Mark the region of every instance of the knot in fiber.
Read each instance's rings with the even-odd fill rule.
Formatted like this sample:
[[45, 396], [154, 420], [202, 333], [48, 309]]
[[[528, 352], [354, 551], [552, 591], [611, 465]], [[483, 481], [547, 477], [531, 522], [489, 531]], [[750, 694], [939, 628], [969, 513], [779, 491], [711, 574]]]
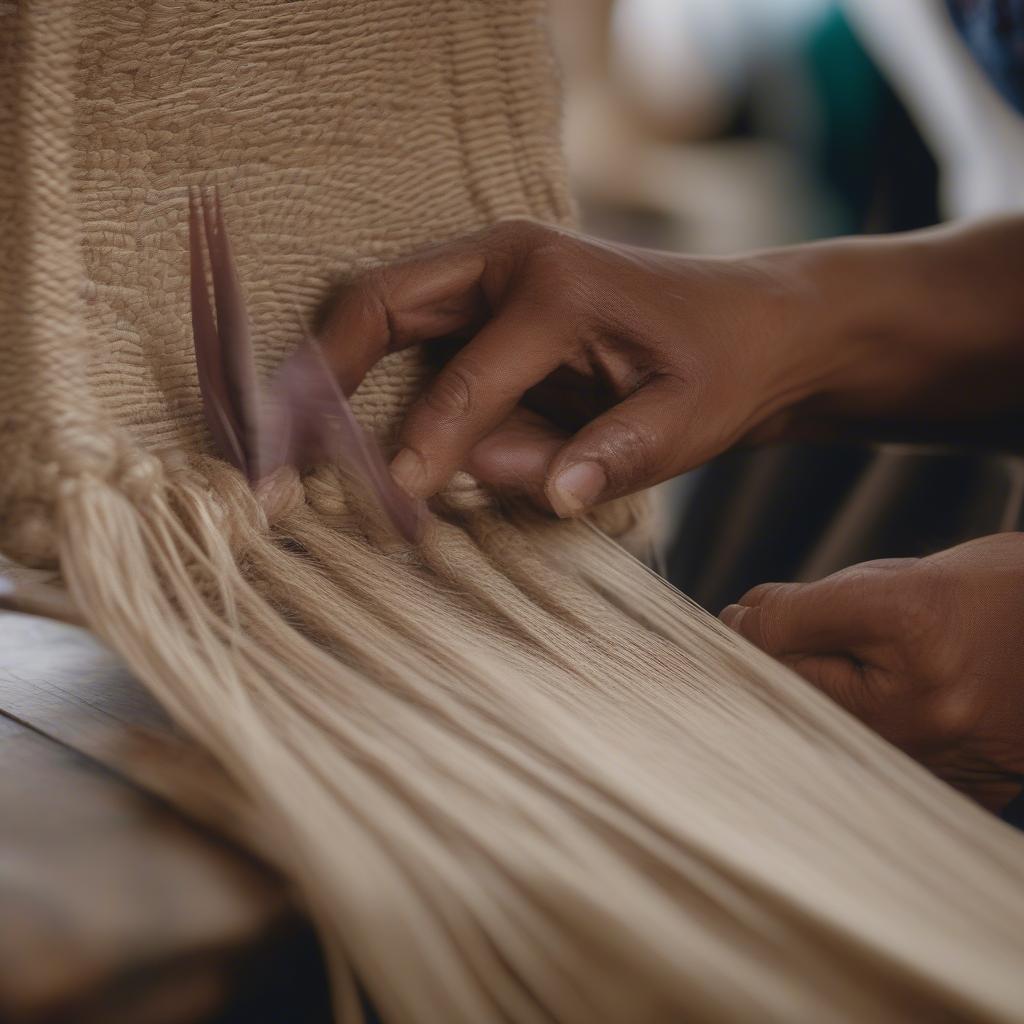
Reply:
[[267, 524], [271, 527], [282, 518], [297, 510], [305, 504], [305, 494], [298, 473], [293, 467], [283, 466], [257, 483], [254, 488], [254, 494], [256, 501], [262, 510]]
[[304, 478], [305, 496], [309, 505], [318, 516], [329, 523], [338, 523], [349, 518], [351, 514], [351, 502], [345, 482], [339, 470], [330, 466], [320, 466]]
[[644, 492], [636, 494], [605, 503], [592, 511], [588, 517], [592, 523], [609, 536], [616, 538], [630, 550], [643, 551], [649, 544], [651, 536], [651, 506], [648, 495]]
[[444, 506], [454, 512], [469, 512], [482, 511], [495, 507], [496, 501], [493, 494], [480, 485], [476, 479], [467, 473], [460, 471], [455, 474], [448, 486], [441, 494], [441, 499]]
[[237, 469], [218, 459], [199, 457], [194, 461], [194, 467], [204, 484], [206, 509], [226, 536], [232, 549], [236, 551], [245, 546], [254, 532], [264, 534], [268, 529], [267, 518], [249, 483]]
[[157, 457], [138, 448], [131, 447], [122, 452], [117, 468], [117, 481], [119, 488], [128, 499], [137, 504], [143, 502], [153, 495], [154, 491], [163, 485], [165, 479], [162, 464]]

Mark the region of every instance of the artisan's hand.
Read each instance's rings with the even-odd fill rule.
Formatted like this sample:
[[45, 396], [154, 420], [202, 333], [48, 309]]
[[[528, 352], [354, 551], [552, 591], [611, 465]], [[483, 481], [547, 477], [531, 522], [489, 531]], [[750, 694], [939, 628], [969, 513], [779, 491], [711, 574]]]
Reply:
[[853, 421], [899, 419], [917, 429], [925, 421], [1022, 415], [1024, 292], [1018, 284], [1024, 218], [882, 239], [842, 240], [727, 259], [697, 259], [617, 246], [525, 221], [514, 221], [366, 275], [342, 292], [323, 333], [325, 353], [346, 390], [352, 391], [376, 360], [391, 350], [446, 337], [465, 341], [408, 414], [392, 470], [399, 483], [417, 497], [432, 496], [461, 467], [500, 489], [521, 491], [564, 516], [668, 478], [713, 457], [739, 440], [822, 435]]
[[1024, 775], [1024, 533], [1009, 533], [983, 538], [926, 558], [885, 560], [859, 565], [810, 584], [768, 584], [756, 588], [721, 613], [722, 620], [770, 654], [785, 662], [883, 736], [992, 810], [1001, 808], [1020, 788], [1019, 776]]
[[523, 492], [564, 515], [671, 477], [719, 453], [785, 406], [811, 392], [828, 370], [830, 354], [802, 328], [817, 300], [794, 259], [760, 257], [732, 260], [692, 259], [614, 246], [522, 220], [366, 275], [343, 293], [324, 332], [325, 352], [348, 391], [386, 351], [454, 334], [472, 337], [444, 367], [408, 415], [392, 472], [408, 491], [423, 498], [437, 492], [460, 467], [502, 489]]

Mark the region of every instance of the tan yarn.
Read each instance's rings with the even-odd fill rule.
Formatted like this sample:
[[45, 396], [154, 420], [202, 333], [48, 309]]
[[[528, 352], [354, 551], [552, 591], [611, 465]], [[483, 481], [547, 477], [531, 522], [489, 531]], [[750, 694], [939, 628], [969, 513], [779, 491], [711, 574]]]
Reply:
[[[570, 216], [557, 140], [557, 104], [536, 0], [310, 0], [303, 2], [25, 0], [0, 6], [0, 466], [0, 545], [23, 562], [58, 562], [69, 590], [95, 630], [239, 784], [249, 841], [288, 873], [321, 931], [341, 1020], [359, 1019], [355, 976], [388, 1022], [894, 1021], [1024, 1020], [1024, 843], [657, 580], [612, 541], [587, 524], [553, 524], [494, 507], [469, 483], [447, 495], [420, 550], [397, 544], [329, 466], [302, 479], [283, 472], [253, 492], [237, 473], [207, 454], [190, 350], [184, 200], [189, 183], [221, 184], [265, 372], [278, 362], [330, 285], [359, 267], [518, 214], [565, 222]], [[357, 411], [385, 439], [421, 378], [414, 356], [382, 363], [357, 395]]]

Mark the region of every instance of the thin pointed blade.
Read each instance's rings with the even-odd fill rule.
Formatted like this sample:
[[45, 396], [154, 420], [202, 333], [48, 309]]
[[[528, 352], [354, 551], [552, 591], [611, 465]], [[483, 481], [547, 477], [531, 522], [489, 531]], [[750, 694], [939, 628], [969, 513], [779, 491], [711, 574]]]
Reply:
[[202, 210], [211, 270], [220, 344], [220, 354], [223, 376], [239, 431], [239, 439], [245, 459], [245, 469], [251, 481], [257, 479], [256, 456], [258, 448], [258, 385], [249, 319], [236, 265], [227, 235], [219, 193], [215, 190], [213, 196], [203, 195]]
[[311, 339], [306, 341], [324, 389], [335, 404], [340, 444], [339, 457], [350, 462], [356, 470], [361, 472], [366, 483], [399, 533], [411, 543], [419, 542], [426, 521], [427, 511], [424, 501], [413, 498], [400, 488], [394, 479], [378, 442], [359, 422], [329, 366], [318, 343]]
[[211, 433], [221, 456], [245, 473], [246, 461], [240, 438], [240, 425], [235, 416], [232, 400], [224, 379], [220, 338], [209, 299], [203, 253], [203, 225], [199, 215], [198, 200], [194, 190], [189, 191], [189, 240], [191, 316], [197, 372], [204, 413]]
[[394, 482], [379, 445], [358, 421], [316, 342], [308, 337], [281, 367], [265, 397], [263, 411], [262, 445], [259, 459], [261, 470], [268, 473], [286, 463], [302, 467], [319, 462], [337, 462], [350, 472], [377, 501], [398, 533], [410, 543], [416, 543], [421, 538], [427, 515], [426, 504], [409, 496]]

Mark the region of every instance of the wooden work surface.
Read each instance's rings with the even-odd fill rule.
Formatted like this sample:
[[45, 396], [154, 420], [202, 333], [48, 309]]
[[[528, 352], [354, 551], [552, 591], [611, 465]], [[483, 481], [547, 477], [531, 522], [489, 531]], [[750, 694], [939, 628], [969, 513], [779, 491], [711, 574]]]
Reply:
[[199, 786], [217, 775], [175, 731], [162, 713], [113, 656], [80, 629], [19, 615], [0, 613], [0, 1023], [7, 1024], [193, 1024], [200, 1022], [320, 1022], [329, 1019], [324, 972], [313, 933], [276, 875], [252, 857], [170, 806], [168, 784]]

